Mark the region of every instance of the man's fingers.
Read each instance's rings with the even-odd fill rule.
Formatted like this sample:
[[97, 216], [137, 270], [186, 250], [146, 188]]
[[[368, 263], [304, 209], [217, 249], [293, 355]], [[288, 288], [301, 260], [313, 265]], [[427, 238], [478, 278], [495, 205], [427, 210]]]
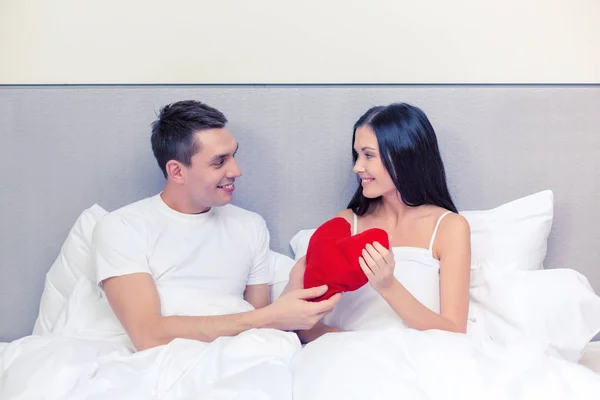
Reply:
[[341, 297], [341, 293], [336, 293], [336, 294], [329, 298], [329, 299], [321, 301], [317, 303], [315, 303], [316, 312], [319, 314], [326, 314], [330, 312], [335, 306], [340, 299]]
[[328, 289], [327, 285], [324, 285], [320, 286], [306, 289], [302, 289], [299, 294], [298, 298], [303, 299], [310, 299], [321, 296], [322, 295], [326, 293]]

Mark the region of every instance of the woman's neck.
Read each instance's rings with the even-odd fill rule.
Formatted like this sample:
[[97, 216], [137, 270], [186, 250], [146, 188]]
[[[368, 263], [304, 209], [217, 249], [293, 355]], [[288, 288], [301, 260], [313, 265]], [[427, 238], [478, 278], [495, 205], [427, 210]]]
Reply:
[[377, 204], [374, 214], [385, 220], [389, 229], [394, 230], [398, 225], [414, 208], [408, 206], [403, 202], [399, 193], [395, 192], [388, 195], [384, 195]]

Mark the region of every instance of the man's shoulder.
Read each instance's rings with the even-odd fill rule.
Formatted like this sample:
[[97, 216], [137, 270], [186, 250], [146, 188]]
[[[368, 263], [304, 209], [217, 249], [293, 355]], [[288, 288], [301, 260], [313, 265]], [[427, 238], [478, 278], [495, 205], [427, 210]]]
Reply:
[[109, 213], [116, 216], [128, 217], [129, 216], [136, 216], [141, 214], [145, 214], [156, 208], [153, 205], [156, 200], [156, 195], [155, 195], [130, 203], [119, 208]]
[[107, 229], [111, 231], [118, 230], [126, 227], [139, 229], [146, 224], [154, 211], [153, 203], [155, 195], [147, 198], [128, 204], [106, 214], [98, 223], [98, 229]]

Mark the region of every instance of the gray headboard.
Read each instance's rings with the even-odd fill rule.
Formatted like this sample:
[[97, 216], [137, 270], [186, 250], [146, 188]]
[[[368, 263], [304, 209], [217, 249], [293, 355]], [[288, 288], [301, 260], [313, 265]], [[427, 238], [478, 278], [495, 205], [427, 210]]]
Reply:
[[30, 333], [35, 319], [44, 278], [76, 217], [94, 202], [109, 210], [160, 191], [163, 179], [152, 155], [149, 142], [149, 125], [162, 104], [193, 97], [221, 109], [230, 120], [229, 127], [240, 143], [239, 159], [244, 175], [239, 181], [234, 203], [263, 214], [268, 223], [274, 250], [290, 254], [288, 240], [300, 229], [314, 227], [345, 207], [356, 182], [351, 173], [351, 128], [356, 119], [372, 105], [403, 101], [420, 106], [428, 115], [437, 131], [452, 191], [459, 209], [489, 209], [504, 202], [548, 188], [555, 192], [555, 221], [551, 232], [546, 268], [569, 267], [585, 273], [597, 292], [600, 288], [600, 209], [597, 204], [600, 197], [600, 86], [438, 86], [8, 86], [0, 87], [0, 164], [2, 168], [0, 213], [0, 341], [8, 341]]

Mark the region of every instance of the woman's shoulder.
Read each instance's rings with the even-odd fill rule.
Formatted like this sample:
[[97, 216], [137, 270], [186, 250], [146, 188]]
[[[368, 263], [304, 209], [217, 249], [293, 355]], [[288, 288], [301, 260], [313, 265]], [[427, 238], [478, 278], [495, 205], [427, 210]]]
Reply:
[[335, 216], [338, 217], [342, 217], [352, 225], [353, 224], [354, 214], [353, 210], [351, 209], [346, 209], [341, 211]]
[[416, 215], [418, 219], [427, 220], [434, 222], [440, 221], [440, 227], [443, 225], [449, 225], [468, 226], [468, 222], [465, 217], [460, 214], [439, 206], [433, 205], [427, 205], [418, 207], [423, 209], [422, 211]]
[[439, 231], [438, 235], [444, 237], [455, 239], [470, 237], [470, 226], [467, 219], [463, 216], [454, 212], [440, 208], [439, 218], [442, 218], [439, 224]]

